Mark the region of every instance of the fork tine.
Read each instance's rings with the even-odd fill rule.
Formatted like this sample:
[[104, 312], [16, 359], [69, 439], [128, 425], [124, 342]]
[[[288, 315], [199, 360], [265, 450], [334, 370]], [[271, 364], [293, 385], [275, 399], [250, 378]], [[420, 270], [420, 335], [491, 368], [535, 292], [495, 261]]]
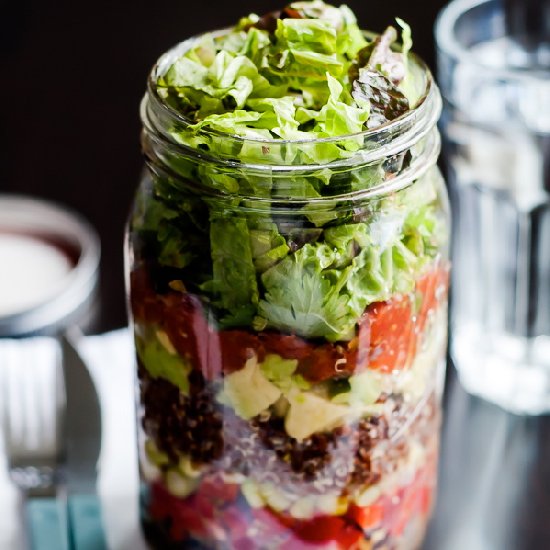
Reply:
[[20, 388], [14, 375], [14, 370], [17, 354], [16, 349], [16, 345], [14, 341], [4, 341], [4, 354], [6, 361], [4, 365], [4, 393], [3, 397], [4, 405], [4, 426], [6, 445], [8, 448], [8, 459], [14, 450], [18, 445], [18, 441], [23, 429], [23, 417], [20, 410], [22, 403], [20, 396]]
[[58, 448], [59, 444], [57, 421], [59, 416], [57, 388], [59, 384], [57, 373], [59, 369], [60, 349], [56, 340], [48, 338], [33, 338], [22, 341], [2, 341], [2, 387], [0, 395], [2, 399], [4, 436], [10, 470], [28, 468], [29, 472], [43, 466], [53, 471], [59, 456]]
[[37, 425], [39, 421], [39, 414], [36, 407], [37, 393], [36, 389], [37, 385], [37, 380], [35, 374], [36, 368], [36, 364], [29, 355], [30, 348], [24, 348], [24, 355], [23, 368], [14, 373], [14, 378], [18, 377], [19, 381], [19, 397], [21, 400], [20, 412], [22, 413], [21, 450], [30, 455], [35, 454], [39, 448], [39, 434], [37, 429]]
[[57, 358], [52, 350], [46, 349], [41, 345], [35, 356], [27, 358], [34, 364], [27, 375], [33, 374], [34, 380], [28, 380], [28, 387], [32, 389], [32, 403], [28, 404], [29, 419], [37, 420], [29, 424], [35, 445], [35, 449], [52, 452], [51, 447], [55, 446], [54, 428], [55, 416], [53, 412], [55, 408], [55, 369]]
[[7, 439], [11, 458], [17, 459], [22, 449], [26, 453], [32, 450], [34, 446], [32, 428], [29, 424], [32, 413], [29, 413], [29, 407], [32, 407], [32, 396], [28, 394], [31, 389], [28, 380], [30, 375], [32, 381], [32, 365], [28, 364], [27, 350], [18, 342], [12, 341], [11, 343], [7, 372], [8, 382], [6, 387], [7, 391], [6, 399], [7, 409]]

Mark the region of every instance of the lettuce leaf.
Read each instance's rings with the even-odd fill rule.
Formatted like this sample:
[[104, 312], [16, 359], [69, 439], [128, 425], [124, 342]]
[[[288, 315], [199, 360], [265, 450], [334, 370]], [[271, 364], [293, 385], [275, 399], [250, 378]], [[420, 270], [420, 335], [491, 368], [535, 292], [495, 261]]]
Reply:
[[352, 95], [356, 101], [370, 105], [370, 116], [368, 122], [369, 128], [375, 128], [397, 118], [405, 113], [409, 110], [409, 103], [403, 92], [398, 89], [388, 78], [381, 73], [364, 69], [360, 69], [358, 79], [354, 81]]
[[211, 290], [217, 298], [216, 303], [224, 310], [228, 312], [222, 323], [227, 326], [246, 324], [251, 322], [258, 303], [258, 290], [248, 227], [245, 219], [218, 215], [212, 215], [210, 226], [210, 239], [213, 269], [213, 279], [209, 285], [204, 285], [205, 289]]
[[326, 72], [336, 75], [342, 74], [344, 70], [344, 64], [336, 53], [337, 35], [336, 29], [329, 22], [318, 19], [289, 19], [277, 20], [277, 28], [275, 32], [276, 47], [272, 51], [267, 60], [269, 71], [276, 76], [278, 75], [287, 79], [294, 85], [299, 85], [301, 79], [324, 80]]
[[334, 262], [332, 250], [326, 244], [306, 245], [261, 275], [265, 289], [265, 299], [260, 301], [258, 313], [267, 320], [268, 326], [281, 330], [314, 337], [339, 337], [348, 323], [347, 299], [338, 293], [338, 275], [337, 271], [329, 272], [327, 268]]
[[285, 238], [279, 232], [276, 224], [269, 223], [262, 227], [254, 228], [249, 230], [251, 248], [254, 266], [257, 272], [262, 273], [274, 265], [288, 254], [290, 250]]
[[[303, 140], [352, 134], [362, 131], [369, 116], [369, 102], [364, 100], [356, 101], [351, 95], [353, 79], [348, 76], [351, 66], [361, 67], [367, 51], [375, 57], [402, 59], [402, 54], [392, 53], [389, 47], [394, 40], [396, 31], [391, 27], [392, 36], [383, 35], [369, 45], [358, 26], [353, 12], [345, 5], [338, 8], [318, 0], [311, 2], [295, 2], [280, 11], [260, 17], [254, 14], [240, 20], [233, 30], [221, 36], [204, 35], [157, 80], [157, 91], [161, 97], [189, 117], [194, 123], [182, 131], [195, 134], [205, 128], [252, 138], [262, 138], [254, 130], [269, 130], [265, 139]], [[291, 161], [325, 163], [347, 157], [350, 150], [356, 150], [359, 144], [332, 145], [294, 155]], [[406, 47], [410, 48], [410, 29], [399, 19]], [[242, 160], [252, 160], [245, 156], [243, 151]], [[190, 138], [181, 137], [186, 144]], [[384, 75], [384, 65], [379, 68]]]
[[331, 341], [350, 340], [355, 333], [355, 328], [369, 303], [388, 300], [395, 293], [408, 293], [413, 291], [416, 277], [436, 255], [440, 242], [434, 242], [434, 236], [444, 234], [439, 226], [433, 201], [407, 209], [399, 199], [388, 205], [383, 213], [373, 214], [367, 222], [336, 225], [323, 230], [323, 240], [306, 244], [263, 273], [260, 279], [264, 292], [259, 302], [258, 313], [264, 322], [255, 324], [309, 337], [325, 338]]

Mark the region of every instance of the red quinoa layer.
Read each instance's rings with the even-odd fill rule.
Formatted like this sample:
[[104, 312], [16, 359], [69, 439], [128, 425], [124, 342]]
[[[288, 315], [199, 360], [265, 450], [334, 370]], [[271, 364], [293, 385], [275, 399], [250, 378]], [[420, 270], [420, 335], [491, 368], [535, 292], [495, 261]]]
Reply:
[[422, 445], [426, 444], [440, 428], [436, 392], [426, 396], [425, 401], [411, 405], [405, 404], [401, 395], [383, 395], [380, 401], [386, 402], [388, 415], [368, 416], [351, 424], [313, 435], [300, 442], [286, 434], [282, 417], [266, 413], [247, 421], [236, 416], [232, 409], [221, 405], [215, 399], [215, 385], [206, 381], [198, 371], [193, 371], [190, 378], [190, 396], [184, 396], [175, 385], [162, 379], [154, 379], [140, 366], [141, 394], [143, 409], [142, 424], [145, 432], [170, 459], [172, 466], [177, 464], [181, 455], [189, 456], [195, 465], [207, 465], [207, 471], [244, 474], [259, 482], [270, 482], [293, 494], [319, 494], [338, 491], [344, 494], [356, 488], [378, 483], [385, 475], [397, 470], [401, 462], [409, 455], [411, 439]]

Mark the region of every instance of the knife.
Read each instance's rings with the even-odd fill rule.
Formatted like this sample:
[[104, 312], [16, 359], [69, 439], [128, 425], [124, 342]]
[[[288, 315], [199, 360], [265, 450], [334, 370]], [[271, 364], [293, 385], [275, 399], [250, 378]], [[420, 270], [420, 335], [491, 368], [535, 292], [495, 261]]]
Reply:
[[107, 546], [104, 534], [100, 503], [97, 491], [98, 463], [101, 447], [101, 412], [97, 393], [89, 372], [75, 347], [75, 334], [68, 331], [62, 339], [62, 360], [66, 399], [66, 408], [64, 432], [66, 445], [65, 474], [67, 493], [67, 509], [70, 549], [75, 550], [106, 550]]

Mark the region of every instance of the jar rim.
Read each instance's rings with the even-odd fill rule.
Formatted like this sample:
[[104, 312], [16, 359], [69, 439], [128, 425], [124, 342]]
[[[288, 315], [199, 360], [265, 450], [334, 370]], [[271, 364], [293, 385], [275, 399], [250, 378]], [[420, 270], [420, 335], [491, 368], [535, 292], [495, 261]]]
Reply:
[[[409, 57], [425, 77], [425, 85], [415, 106], [397, 118], [375, 128], [365, 130], [361, 132], [321, 138], [290, 140], [274, 138], [270, 139], [251, 138], [209, 128], [200, 130], [199, 135], [213, 136], [230, 140], [241, 143], [275, 146], [309, 144], [330, 144], [358, 138], [374, 143], [385, 142], [381, 137], [388, 134], [394, 136], [403, 133], [422, 116], [429, 116], [430, 111], [441, 111], [439, 105], [440, 99], [438, 89], [431, 71], [423, 60], [414, 53], [408, 53]], [[166, 72], [175, 59], [180, 56], [202, 37], [207, 33], [217, 37], [229, 31], [229, 27], [193, 36], [177, 44], [161, 55], [148, 75], [147, 84], [147, 96], [155, 102], [155, 106], [163, 110], [173, 122], [188, 126], [193, 124], [192, 120], [183, 115], [160, 98], [156, 90], [156, 82], [159, 76]], [[365, 35], [373, 34], [367, 31], [363, 31]], [[440, 116], [438, 112], [436, 119]]]
[[[157, 170], [177, 179], [182, 176], [172, 167], [178, 157], [192, 159], [216, 173], [224, 174], [239, 173], [275, 182], [275, 178], [318, 177], [325, 177], [328, 170], [335, 174], [363, 168], [382, 166], [386, 161], [399, 162], [409, 150], [413, 153], [408, 162], [394, 171], [389, 170], [377, 183], [352, 191], [335, 192], [305, 199], [298, 193], [295, 197], [290, 186], [284, 189], [285, 194], [278, 197], [285, 202], [319, 204], [329, 201], [348, 200], [352, 194], [354, 198], [374, 198], [406, 188], [435, 163], [441, 149], [437, 125], [442, 108], [442, 99], [436, 83], [427, 65], [416, 55], [410, 53], [409, 62], [414, 75], [419, 98], [414, 107], [396, 119], [376, 128], [353, 134], [303, 140], [262, 140], [201, 128], [193, 137], [224, 142], [215, 152], [177, 138], [178, 128], [185, 130], [192, 122], [164, 101], [157, 93], [156, 81], [171, 65], [203, 35], [199, 35], [179, 43], [160, 57], [150, 73], [146, 92], [140, 107], [140, 114], [143, 126], [142, 147], [151, 170]], [[300, 155], [286, 161], [284, 154], [276, 155], [273, 150], [263, 153], [264, 147], [310, 147], [329, 143], [345, 149], [350, 153], [325, 161], [311, 160]], [[222, 190], [217, 186], [201, 186], [197, 191], [223, 197], [231, 196], [263, 201], [260, 193], [249, 194], [240, 190]], [[232, 152], [252, 144], [250, 156], [238, 156]], [[273, 201], [272, 193], [266, 193], [270, 198], [265, 200]], [[213, 31], [219, 34], [228, 30]]]

